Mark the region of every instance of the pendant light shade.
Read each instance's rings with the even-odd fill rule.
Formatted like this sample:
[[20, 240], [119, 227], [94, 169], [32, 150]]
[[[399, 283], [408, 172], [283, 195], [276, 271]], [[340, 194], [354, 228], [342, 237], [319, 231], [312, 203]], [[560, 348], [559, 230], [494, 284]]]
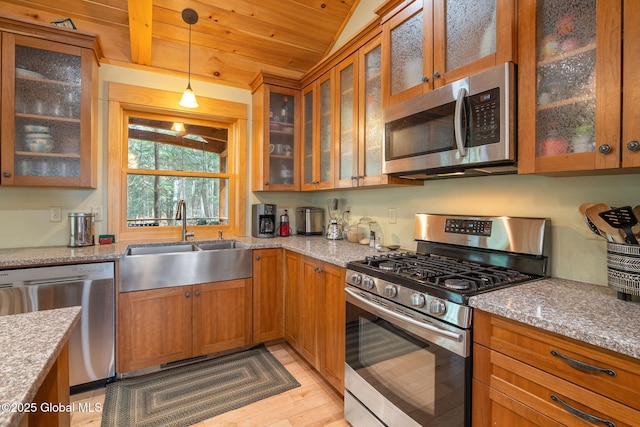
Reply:
[[192, 9], [187, 8], [182, 11], [182, 17], [185, 23], [189, 24], [189, 46], [188, 69], [188, 84], [178, 105], [188, 108], [197, 108], [198, 104], [194, 93], [191, 87], [190, 80], [191, 58], [191, 33], [193, 24], [197, 23], [198, 19], [198, 15], [196, 11]]

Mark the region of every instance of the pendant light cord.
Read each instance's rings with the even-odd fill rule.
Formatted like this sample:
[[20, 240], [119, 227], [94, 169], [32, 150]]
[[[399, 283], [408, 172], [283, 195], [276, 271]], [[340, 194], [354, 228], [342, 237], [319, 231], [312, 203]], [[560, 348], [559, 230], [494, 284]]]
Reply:
[[191, 35], [192, 29], [192, 24], [190, 24], [189, 27], [189, 45], [188, 64], [188, 88], [191, 89], [190, 83], [191, 57], [191, 41], [192, 33]]

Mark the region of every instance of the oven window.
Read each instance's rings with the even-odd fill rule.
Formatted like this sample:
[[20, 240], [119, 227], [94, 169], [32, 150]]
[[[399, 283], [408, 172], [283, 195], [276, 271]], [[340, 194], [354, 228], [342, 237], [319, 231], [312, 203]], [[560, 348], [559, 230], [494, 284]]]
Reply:
[[441, 106], [387, 123], [385, 127], [386, 148], [387, 152], [385, 159], [390, 160], [427, 154], [453, 150], [456, 146], [453, 123], [455, 108], [455, 101]]
[[346, 363], [367, 383], [420, 425], [437, 426], [463, 426], [470, 407], [465, 406], [470, 379], [471, 357], [464, 358], [452, 352], [397, 328], [392, 324], [347, 302], [346, 349]]

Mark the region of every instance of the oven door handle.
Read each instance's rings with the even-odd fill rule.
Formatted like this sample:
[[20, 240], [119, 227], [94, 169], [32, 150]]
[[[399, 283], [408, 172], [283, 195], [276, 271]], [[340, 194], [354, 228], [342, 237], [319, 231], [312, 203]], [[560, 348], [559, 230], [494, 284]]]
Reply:
[[461, 157], [467, 156], [467, 149], [465, 146], [465, 140], [466, 130], [463, 129], [463, 122], [462, 124], [463, 115], [466, 111], [465, 112], [464, 106], [465, 100], [468, 93], [466, 87], [461, 87], [458, 92], [457, 98], [455, 106], [454, 117], [454, 134], [457, 147], [459, 153]]
[[347, 294], [368, 307], [380, 313], [383, 313], [390, 317], [429, 331], [457, 342], [462, 342], [464, 338], [463, 335], [449, 331], [427, 323], [421, 322], [373, 303], [365, 298], [362, 297], [351, 289], [345, 288]]

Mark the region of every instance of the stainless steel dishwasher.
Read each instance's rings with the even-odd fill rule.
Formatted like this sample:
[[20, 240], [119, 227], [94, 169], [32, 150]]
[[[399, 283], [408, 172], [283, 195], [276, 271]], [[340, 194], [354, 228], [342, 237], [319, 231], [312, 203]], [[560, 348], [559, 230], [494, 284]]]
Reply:
[[94, 263], [31, 268], [0, 270], [0, 315], [6, 315], [76, 306], [82, 306], [81, 319], [69, 338], [69, 361], [70, 383], [72, 393], [92, 388], [115, 379], [115, 305], [114, 262]]

